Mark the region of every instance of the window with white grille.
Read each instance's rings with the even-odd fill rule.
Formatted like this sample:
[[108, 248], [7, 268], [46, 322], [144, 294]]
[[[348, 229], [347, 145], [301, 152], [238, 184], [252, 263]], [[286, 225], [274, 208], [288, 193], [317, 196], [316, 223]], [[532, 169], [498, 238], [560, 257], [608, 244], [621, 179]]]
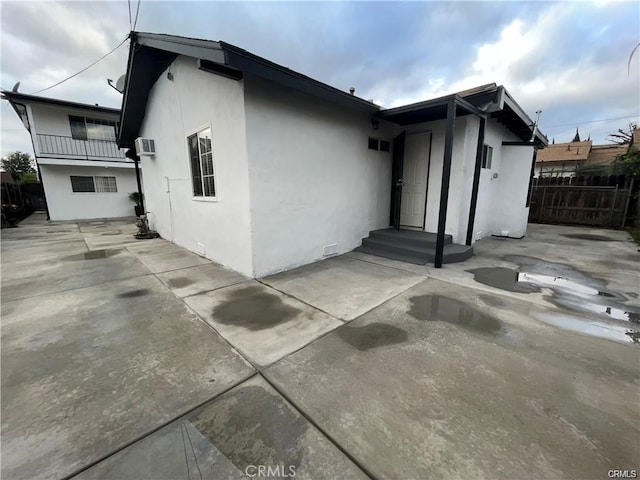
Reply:
[[94, 177], [96, 192], [117, 192], [116, 176], [96, 176]]
[[216, 191], [211, 129], [208, 127], [188, 137], [187, 138], [192, 176], [193, 191], [193, 195], [197, 197], [216, 197]]
[[110, 193], [117, 192], [116, 176], [70, 176], [72, 191], [76, 193]]

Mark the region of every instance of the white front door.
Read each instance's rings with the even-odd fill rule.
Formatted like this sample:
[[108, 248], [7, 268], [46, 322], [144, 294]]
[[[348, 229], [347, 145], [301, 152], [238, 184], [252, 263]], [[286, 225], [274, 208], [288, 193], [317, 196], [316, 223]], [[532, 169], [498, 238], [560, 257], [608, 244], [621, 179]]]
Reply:
[[402, 181], [403, 180], [401, 203], [400, 222], [401, 226], [424, 228], [426, 194], [429, 163], [429, 157], [431, 136], [431, 132], [422, 132], [424, 133], [406, 134], [404, 160]]

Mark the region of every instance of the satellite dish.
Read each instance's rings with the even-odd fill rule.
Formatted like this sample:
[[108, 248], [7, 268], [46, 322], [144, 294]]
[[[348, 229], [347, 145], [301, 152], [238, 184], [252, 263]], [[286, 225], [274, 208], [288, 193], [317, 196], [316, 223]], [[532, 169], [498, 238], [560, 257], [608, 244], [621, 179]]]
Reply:
[[125, 76], [124, 74], [120, 76], [116, 82], [116, 89], [122, 93], [123, 93], [125, 85]]
[[124, 91], [125, 79], [125, 75], [121, 75], [118, 79], [114, 87], [112, 79], [107, 79], [108, 84], [117, 91], [122, 94]]

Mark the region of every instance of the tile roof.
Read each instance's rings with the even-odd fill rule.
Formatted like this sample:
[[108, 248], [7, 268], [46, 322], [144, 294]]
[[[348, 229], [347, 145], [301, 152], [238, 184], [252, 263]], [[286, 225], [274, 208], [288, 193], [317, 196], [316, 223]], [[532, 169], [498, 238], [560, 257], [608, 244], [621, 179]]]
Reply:
[[546, 162], [558, 162], [581, 161], [586, 161], [592, 146], [592, 141], [582, 141], [580, 142], [573, 142], [553, 144], [548, 145], [543, 149], [538, 151], [537, 156], [537, 162], [543, 163]]
[[603, 165], [607, 165], [611, 164], [617, 155], [626, 153], [628, 149], [628, 145], [611, 144], [613, 145], [601, 145], [593, 146], [586, 161], [591, 164]]

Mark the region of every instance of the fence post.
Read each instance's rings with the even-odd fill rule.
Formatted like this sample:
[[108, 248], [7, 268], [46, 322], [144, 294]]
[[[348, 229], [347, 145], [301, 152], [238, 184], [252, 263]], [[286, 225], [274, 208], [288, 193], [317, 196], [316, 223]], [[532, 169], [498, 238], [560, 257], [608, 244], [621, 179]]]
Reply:
[[634, 182], [634, 178], [632, 176], [631, 179], [628, 189], [627, 200], [626, 198], [624, 210], [620, 229], [624, 229], [628, 212], [629, 204], [630, 204], [632, 195]]
[[545, 200], [547, 186], [543, 186], [542, 200], [541, 201], [540, 210], [538, 219], [538, 223], [541, 223], [543, 215], [544, 204]]
[[618, 188], [616, 184], [614, 192], [613, 199], [609, 215], [609, 223], [608, 221], [609, 226], [613, 226], [613, 215], [617, 198]]

